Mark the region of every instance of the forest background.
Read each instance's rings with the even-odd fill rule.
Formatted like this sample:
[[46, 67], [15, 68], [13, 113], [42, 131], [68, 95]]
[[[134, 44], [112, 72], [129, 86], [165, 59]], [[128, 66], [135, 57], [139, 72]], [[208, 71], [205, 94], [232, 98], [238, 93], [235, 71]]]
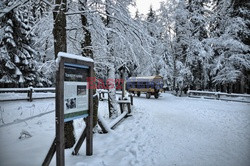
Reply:
[[129, 8], [136, 5], [135, 0], [58, 0], [54, 1], [50, 0], [5, 0], [0, 2], [0, 88], [15, 87], [49, 87], [55, 85], [55, 60], [54, 43], [55, 31], [54, 22], [57, 18], [53, 14], [56, 9], [64, 12], [66, 18], [65, 28], [66, 46], [65, 50], [69, 53], [92, 57], [95, 62], [96, 77], [102, 79], [120, 77], [118, 69], [121, 65], [125, 64], [131, 72], [129, 76], [140, 76], [159, 75], [163, 76], [166, 86], [171, 90], [178, 86], [182, 88], [187, 86], [191, 89], [219, 91], [241, 93], [250, 93], [250, 3], [246, 0], [168, 0], [162, 2], [159, 9], [155, 11], [150, 7], [147, 14], [130, 13]]

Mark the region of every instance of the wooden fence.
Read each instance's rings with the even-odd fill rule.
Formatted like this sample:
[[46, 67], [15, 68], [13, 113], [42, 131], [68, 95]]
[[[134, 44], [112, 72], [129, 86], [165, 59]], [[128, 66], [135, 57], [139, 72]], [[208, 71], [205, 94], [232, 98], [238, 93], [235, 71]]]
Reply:
[[230, 101], [241, 102], [250, 103], [250, 95], [246, 94], [237, 94], [233, 93], [229, 94], [229, 93], [218, 92], [202, 91], [189, 90], [188, 92], [188, 96], [191, 97], [199, 98], [201, 97], [205, 99], [214, 99], [219, 100]]
[[[105, 95], [105, 94], [109, 95], [109, 94], [108, 90], [99, 89], [101, 90], [97, 90], [97, 92], [99, 95], [99, 100], [102, 100], [100, 101], [105, 100]], [[130, 94], [127, 96], [131, 99], [130, 100], [131, 105], [133, 105], [133, 96], [134, 95]], [[120, 94], [121, 96], [122, 92], [120, 91], [116, 91], [116, 94]], [[106, 98], [107, 100], [108, 98], [109, 97]], [[123, 99], [118, 99], [121, 100]]]
[[[31, 102], [34, 99], [43, 99], [54, 98], [55, 96], [56, 95], [44, 96], [34, 96], [34, 93], [45, 92], [50, 92], [55, 94], [55, 87], [47, 88], [37, 88], [29, 87], [27, 88], [0, 88], [0, 93], [9, 93], [7, 94], [14, 93], [25, 93], [28, 95], [18, 98], [6, 98], [2, 97], [1, 96], [0, 101], [8, 101], [23, 100], [27, 100]], [[105, 99], [104, 96], [105, 93], [108, 94], [108, 91], [106, 90], [97, 90], [97, 92], [99, 95], [99, 99], [101, 100]], [[133, 104], [133, 96], [131, 95], [129, 95], [130, 100], [131, 104], [132, 106]], [[121, 94], [121, 92], [116, 92], [116, 94]]]
[[27, 93], [27, 96], [26, 97], [16, 98], [3, 98], [3, 96], [0, 100], [1, 101], [5, 101], [22, 100], [27, 100], [31, 102], [34, 99], [42, 99], [53, 98], [56, 96], [35, 96], [32, 94], [39, 92], [50, 92], [55, 93], [55, 89], [54, 87], [48, 88], [37, 88], [30, 87], [26, 88], [0, 88], [0, 93]]

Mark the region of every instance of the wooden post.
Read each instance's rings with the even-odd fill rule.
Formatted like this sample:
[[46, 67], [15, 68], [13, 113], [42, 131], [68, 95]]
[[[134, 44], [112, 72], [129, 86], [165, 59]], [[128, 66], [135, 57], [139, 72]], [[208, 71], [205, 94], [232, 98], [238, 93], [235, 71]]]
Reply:
[[124, 100], [125, 92], [125, 80], [124, 82], [125, 78], [125, 64], [122, 69], [122, 81], [123, 79], [122, 84], [122, 100]]
[[56, 151], [56, 138], [55, 138], [47, 155], [46, 156], [46, 157], [43, 163], [42, 162], [42, 166], [49, 166], [50, 163]]
[[60, 112], [64, 110], [64, 69], [64, 62], [63, 59], [59, 65], [59, 70], [57, 71], [56, 84], [56, 120], [55, 118], [56, 126], [56, 165], [59, 166], [63, 166], [65, 165], [65, 161], [64, 156], [65, 158], [64, 151], [64, 112]]
[[32, 98], [33, 88], [31, 87], [29, 87], [29, 90], [27, 92], [28, 96], [27, 94], [28, 98], [28, 101], [32, 102]]
[[[86, 154], [87, 156], [91, 156], [93, 153], [93, 89], [89, 88], [89, 115], [87, 119], [87, 129], [86, 138], [87, 136], [86, 143]], [[90, 76], [91, 78], [94, 77], [93, 68], [93, 64], [91, 64], [90, 69]]]
[[98, 93], [99, 101], [101, 98], [101, 93]]
[[218, 92], [216, 98], [218, 101], [220, 98], [220, 94]]
[[132, 113], [131, 112], [130, 102], [129, 104], [128, 102], [127, 106], [128, 110], [128, 114]]
[[121, 103], [119, 103], [120, 107], [121, 113], [123, 113], [123, 104]]
[[108, 106], [109, 114], [109, 118], [111, 118], [111, 112], [110, 114], [111, 107], [110, 98], [109, 100], [110, 96], [108, 91]]

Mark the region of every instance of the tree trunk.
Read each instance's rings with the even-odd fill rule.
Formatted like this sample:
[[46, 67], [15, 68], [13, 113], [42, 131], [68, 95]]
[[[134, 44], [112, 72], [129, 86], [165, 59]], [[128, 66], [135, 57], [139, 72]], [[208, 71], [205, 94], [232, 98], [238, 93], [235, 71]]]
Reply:
[[[65, 14], [67, 6], [67, 0], [55, 0], [55, 7], [53, 12], [54, 24], [53, 34], [54, 36], [54, 46], [55, 60], [57, 57], [57, 55], [60, 51], [67, 52], [66, 29], [66, 16]], [[68, 121], [70, 122], [65, 123], [64, 127], [65, 133], [65, 149], [70, 148], [74, 146], [76, 140], [75, 139], [74, 130], [73, 121]]]
[[72, 148], [74, 145], [76, 141], [74, 132], [74, 128], [73, 121], [68, 121], [70, 122], [66, 122], [64, 125], [66, 126], [64, 126], [65, 138], [65, 149]]
[[[81, 20], [84, 33], [84, 39], [81, 44], [82, 50], [83, 48], [82, 55], [86, 57], [91, 57], [93, 60], [93, 52], [91, 48], [92, 44], [91, 34], [89, 30], [88, 29], [88, 22], [87, 13], [83, 13], [85, 14], [81, 14]], [[79, 6], [80, 11], [86, 11], [87, 5], [87, 0], [80, 0], [79, 2], [80, 4], [80, 8]]]
[[176, 55], [174, 52], [173, 66], [173, 85], [172, 89], [175, 90], [177, 88], [176, 85], [177, 69], [176, 68], [176, 58], [177, 60]]
[[57, 58], [57, 54], [61, 51], [65, 52], [67, 51], [66, 36], [66, 16], [65, 14], [67, 6], [67, 0], [55, 0], [55, 7], [53, 12], [54, 24], [53, 34], [54, 36], [54, 47], [55, 59]]
[[[86, 12], [85, 14], [81, 14], [81, 20], [83, 28], [84, 34], [85, 34], [84, 39], [82, 42], [82, 55], [86, 57], [90, 57], [90, 58], [94, 59], [93, 54], [93, 52], [91, 48], [92, 44], [91, 34], [89, 30], [88, 29], [88, 20]], [[97, 124], [98, 118], [98, 105], [99, 103], [98, 96], [95, 96], [93, 99], [93, 126], [94, 128]], [[87, 0], [80, 0], [79, 3], [80, 3], [79, 10], [82, 11], [86, 11], [87, 4]], [[93, 94], [96, 94], [96, 89], [94, 89]], [[95, 73], [94, 74], [95, 76]]]
[[[115, 69], [114, 62], [115, 64], [114, 55], [114, 48], [113, 50], [114, 44], [114, 34], [112, 33], [108, 34], [107, 35], [107, 44], [109, 48], [109, 50], [107, 53], [110, 59], [108, 66], [108, 81], [109, 89], [108, 87], [109, 93], [108, 97], [109, 107], [109, 116], [110, 118], [114, 118], [118, 117], [118, 112], [116, 99], [116, 95], [115, 76]], [[106, 12], [107, 16], [106, 25], [108, 28], [112, 28], [112, 19], [108, 16], [113, 14], [110, 11], [111, 2], [107, 0], [106, 3]]]
[[244, 76], [241, 76], [240, 83], [240, 88], [241, 86], [240, 90], [240, 93], [245, 93], [245, 81]]
[[113, 62], [112, 64], [110, 64], [108, 71], [108, 83], [109, 89], [108, 87], [109, 93], [108, 92], [109, 112], [109, 117], [113, 119], [117, 117], [118, 117], [118, 112], [116, 98], [116, 93], [115, 76], [115, 70]]

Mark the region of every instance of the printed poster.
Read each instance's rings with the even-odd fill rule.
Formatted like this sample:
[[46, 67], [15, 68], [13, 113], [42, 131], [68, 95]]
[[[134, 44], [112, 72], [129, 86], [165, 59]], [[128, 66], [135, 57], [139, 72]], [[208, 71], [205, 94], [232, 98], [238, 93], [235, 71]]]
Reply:
[[90, 67], [82, 65], [66, 63], [64, 65], [65, 72], [64, 75], [64, 120], [65, 122], [70, 121], [74, 119], [81, 118], [88, 116], [88, 107], [89, 109], [88, 102], [88, 97], [87, 80], [89, 68]]

